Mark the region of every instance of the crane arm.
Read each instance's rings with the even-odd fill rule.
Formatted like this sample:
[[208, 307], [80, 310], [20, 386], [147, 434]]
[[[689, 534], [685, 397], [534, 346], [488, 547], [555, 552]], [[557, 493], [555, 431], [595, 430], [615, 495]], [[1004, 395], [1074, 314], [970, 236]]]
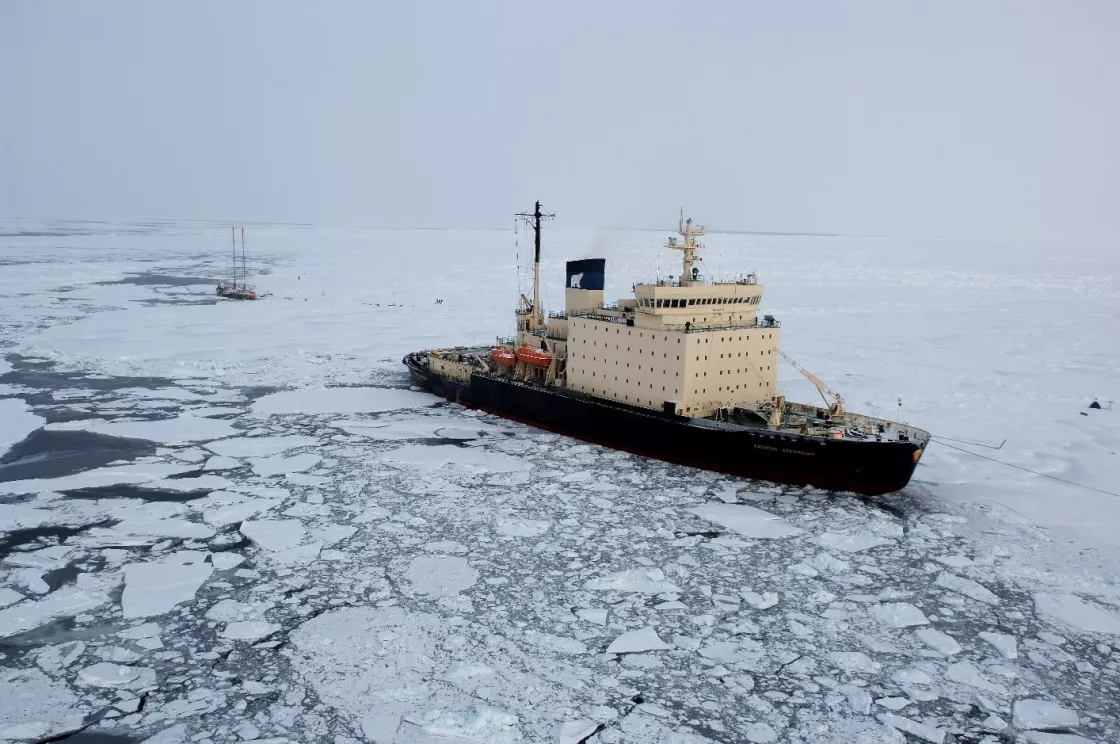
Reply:
[[[843, 416], [843, 404], [842, 397], [816, 376], [803, 367], [779, 349], [779, 354], [813, 384], [821, 395], [826, 405], [830, 407], [830, 412], [835, 415]], [[832, 397], [834, 401], [829, 401], [828, 395]]]

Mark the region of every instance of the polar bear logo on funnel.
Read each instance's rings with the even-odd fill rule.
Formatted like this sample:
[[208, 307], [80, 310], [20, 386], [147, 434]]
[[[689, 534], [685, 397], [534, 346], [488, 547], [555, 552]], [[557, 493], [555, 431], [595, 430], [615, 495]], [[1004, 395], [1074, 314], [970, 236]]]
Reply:
[[573, 274], [570, 279], [570, 284], [569, 288], [573, 288], [580, 289], [582, 280], [584, 273], [579, 273], [577, 274]]

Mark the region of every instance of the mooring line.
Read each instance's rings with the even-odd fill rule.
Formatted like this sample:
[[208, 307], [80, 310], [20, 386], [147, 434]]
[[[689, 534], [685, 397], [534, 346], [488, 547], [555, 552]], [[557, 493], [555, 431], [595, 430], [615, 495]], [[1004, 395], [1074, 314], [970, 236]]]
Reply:
[[944, 442], [939, 442], [944, 446], [970, 455], [1025, 472], [1040, 476], [1063, 483], [1096, 492], [1120, 498], [1120, 493], [1112, 492], [1090, 486], [1065, 479], [1052, 475], [1002, 461], [996, 459], [991, 457], [970, 451]]

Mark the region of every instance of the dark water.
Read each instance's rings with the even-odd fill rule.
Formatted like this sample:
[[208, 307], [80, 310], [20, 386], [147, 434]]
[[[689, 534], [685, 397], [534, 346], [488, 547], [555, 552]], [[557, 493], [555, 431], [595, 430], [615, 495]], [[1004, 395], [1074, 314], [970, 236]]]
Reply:
[[0, 559], [12, 553], [25, 546], [31, 546], [29, 550], [63, 544], [71, 537], [97, 527], [109, 527], [115, 524], [120, 520], [107, 519], [102, 521], [79, 526], [44, 526], [12, 530], [4, 533], [0, 533]]
[[168, 275], [153, 273], [130, 274], [119, 280], [96, 282], [97, 285], [117, 285], [128, 284], [142, 286], [177, 286], [210, 285], [216, 284], [216, 279], [200, 277], [189, 277]]
[[118, 460], [131, 460], [155, 453], [156, 445], [146, 440], [128, 439], [81, 431], [51, 431], [39, 429], [15, 445], [0, 458], [0, 482], [29, 479], [57, 477], [74, 474], [101, 467]]
[[162, 490], [133, 484], [118, 484], [113, 485], [76, 489], [61, 492], [68, 498], [97, 500], [102, 499], [137, 499], [150, 502], [167, 502], [184, 503], [204, 497], [215, 489], [210, 488], [183, 492]]

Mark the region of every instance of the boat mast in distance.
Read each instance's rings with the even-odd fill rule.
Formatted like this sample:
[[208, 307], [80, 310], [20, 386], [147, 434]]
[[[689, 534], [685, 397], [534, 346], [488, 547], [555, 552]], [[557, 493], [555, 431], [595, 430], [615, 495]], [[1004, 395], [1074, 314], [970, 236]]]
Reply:
[[529, 325], [525, 330], [536, 330], [544, 327], [544, 317], [540, 299], [540, 266], [541, 244], [541, 226], [542, 220], [551, 219], [555, 217], [554, 213], [542, 213], [540, 200], [537, 200], [533, 213], [518, 213], [516, 216], [524, 220], [534, 231], [534, 244], [535, 248], [534, 261], [533, 296], [531, 302], [522, 296], [524, 314], [528, 316], [526, 319]]
[[704, 247], [694, 239], [706, 234], [706, 226], [693, 225], [692, 218], [684, 219], [682, 207], [679, 220], [678, 233], [685, 239], [680, 243], [677, 238], [671, 237], [666, 241], [666, 247], [675, 250], [680, 250], [683, 254], [683, 271], [678, 284], [683, 287], [692, 285], [694, 282], [699, 283], [699, 269], [693, 267], [693, 262], [703, 261], [701, 257], [695, 255], [695, 251]]

